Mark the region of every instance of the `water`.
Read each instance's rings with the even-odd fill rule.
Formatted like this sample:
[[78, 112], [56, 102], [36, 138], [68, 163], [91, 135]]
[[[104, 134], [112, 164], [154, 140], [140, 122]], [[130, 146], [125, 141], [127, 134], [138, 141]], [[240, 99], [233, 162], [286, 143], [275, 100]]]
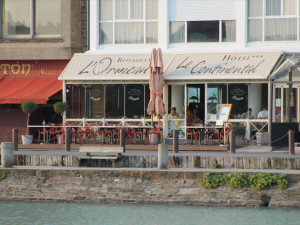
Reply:
[[198, 224], [211, 225], [215, 224], [220, 225], [224, 224], [237, 225], [255, 224], [274, 225], [300, 225], [300, 209], [294, 208], [235, 208], [213, 207], [184, 206], [174, 205], [155, 205], [103, 204], [64, 203], [46, 203], [24, 202], [0, 202], [0, 210], [1, 214], [0, 225], [9, 224], [74, 224], [97, 224], [106, 225], [115, 224], [130, 225], [134, 224], [151, 225], [160, 225], [169, 224], [173, 225], [182, 224]]

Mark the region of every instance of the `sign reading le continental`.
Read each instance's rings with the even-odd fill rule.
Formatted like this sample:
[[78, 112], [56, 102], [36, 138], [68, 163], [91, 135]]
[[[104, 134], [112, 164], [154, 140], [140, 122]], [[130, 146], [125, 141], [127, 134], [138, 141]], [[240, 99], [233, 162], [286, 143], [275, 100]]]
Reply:
[[[164, 72], [164, 80], [173, 80], [220, 79], [266, 79], [282, 53], [280, 50], [276, 52], [234, 53], [221, 53], [187, 54], [163, 54]], [[120, 55], [75, 54], [71, 61], [59, 78], [61, 80], [149, 80], [149, 70], [150, 54], [146, 54], [132, 55], [134, 54]]]

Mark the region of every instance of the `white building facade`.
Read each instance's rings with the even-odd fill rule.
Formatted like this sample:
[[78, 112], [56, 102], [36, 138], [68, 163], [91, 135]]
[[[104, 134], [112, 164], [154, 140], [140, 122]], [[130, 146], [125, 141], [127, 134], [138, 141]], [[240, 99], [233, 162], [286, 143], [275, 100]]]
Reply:
[[[165, 83], [163, 95], [167, 114], [163, 118], [163, 136], [172, 139], [171, 130], [180, 129], [181, 138], [186, 139], [186, 114], [181, 107], [197, 109], [198, 123], [215, 123], [220, 104], [233, 104], [229, 122], [247, 124], [248, 129], [247, 138], [251, 140], [251, 133], [260, 121], [266, 124], [272, 122], [285, 123], [290, 115], [292, 122], [299, 122], [299, 83], [293, 84], [294, 104], [289, 115], [287, 109], [290, 92], [285, 76], [280, 83], [271, 83], [269, 77], [280, 69], [280, 65], [287, 60], [294, 61], [290, 64], [298, 63], [297, 57], [300, 52], [300, 33], [299, 28], [300, 0], [131, 0], [90, 0], [90, 50], [84, 54], [76, 54], [60, 77], [64, 82], [64, 100], [70, 102], [70, 111], [66, 117], [67, 121], [107, 121], [124, 123], [135, 122], [147, 123], [150, 119], [146, 112], [150, 97], [149, 88], [149, 61], [152, 48], [161, 48], [163, 54]], [[266, 104], [269, 110], [269, 117], [257, 119], [258, 114]], [[180, 115], [177, 119], [168, 116], [173, 106]], [[252, 109], [252, 117], [248, 120], [242, 116], [248, 108]], [[293, 72], [294, 81], [300, 75], [298, 70]]]

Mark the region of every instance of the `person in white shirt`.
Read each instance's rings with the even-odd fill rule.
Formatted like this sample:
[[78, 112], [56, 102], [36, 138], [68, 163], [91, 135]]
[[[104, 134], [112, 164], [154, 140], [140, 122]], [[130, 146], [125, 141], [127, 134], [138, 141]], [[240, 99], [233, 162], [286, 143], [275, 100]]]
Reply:
[[268, 109], [266, 104], [263, 104], [263, 110], [258, 113], [258, 117], [256, 118], [261, 119], [267, 119], [268, 117]]
[[169, 117], [170, 119], [179, 118], [179, 115], [176, 111], [176, 107], [172, 107], [171, 112], [169, 115]]

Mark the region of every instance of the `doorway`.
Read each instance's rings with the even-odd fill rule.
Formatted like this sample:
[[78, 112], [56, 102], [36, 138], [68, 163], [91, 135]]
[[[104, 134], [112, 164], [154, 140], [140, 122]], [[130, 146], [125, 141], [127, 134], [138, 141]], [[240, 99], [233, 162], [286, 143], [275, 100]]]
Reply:
[[274, 95], [273, 100], [273, 122], [282, 123], [288, 123], [290, 115], [288, 109], [290, 105], [291, 113], [291, 122], [297, 122], [299, 121], [299, 117], [298, 100], [299, 99], [298, 92], [299, 94], [298, 88], [292, 88], [292, 92], [290, 94], [289, 87], [286, 85], [275, 85], [273, 91]]
[[199, 123], [204, 123], [205, 115], [205, 84], [187, 84], [187, 95], [186, 93], [187, 100], [186, 98], [187, 109], [191, 109], [194, 116], [198, 118], [196, 122]]

